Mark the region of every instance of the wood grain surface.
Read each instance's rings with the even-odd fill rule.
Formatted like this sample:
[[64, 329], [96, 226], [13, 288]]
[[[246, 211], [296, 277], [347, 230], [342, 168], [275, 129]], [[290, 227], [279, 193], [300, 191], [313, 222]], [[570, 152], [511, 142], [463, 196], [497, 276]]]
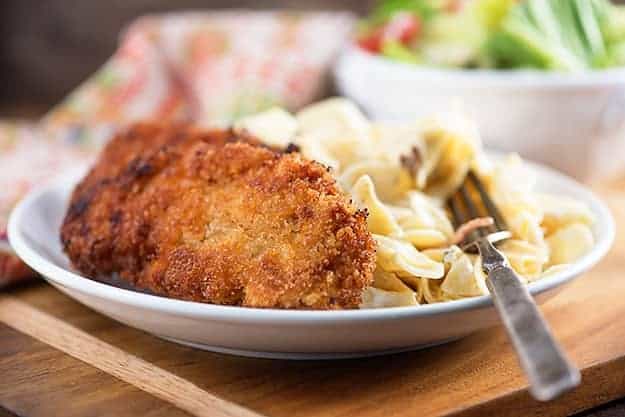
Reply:
[[557, 337], [582, 371], [582, 386], [552, 403], [539, 403], [530, 398], [525, 381], [501, 328], [483, 331], [462, 340], [426, 350], [368, 359], [296, 362], [250, 359], [210, 353], [173, 344], [117, 323], [84, 307], [44, 284], [17, 289], [0, 296], [0, 383], [0, 406], [19, 416], [77, 415], [127, 415], [174, 416], [189, 413], [219, 415], [314, 416], [553, 416], [567, 415], [625, 396], [625, 293], [625, 180], [596, 188], [611, 206], [617, 220], [617, 240], [607, 259], [588, 274], [566, 287], [560, 295], [546, 304], [543, 309]]
[[87, 363], [144, 391], [173, 404], [195, 415], [221, 417], [233, 416], [250, 417], [258, 417], [258, 415], [235, 404], [230, 403], [199, 388], [194, 384], [99, 339], [81, 330], [30, 306], [30, 305], [11, 296], [0, 296], [0, 318], [22, 333], [29, 335], [69, 355]]

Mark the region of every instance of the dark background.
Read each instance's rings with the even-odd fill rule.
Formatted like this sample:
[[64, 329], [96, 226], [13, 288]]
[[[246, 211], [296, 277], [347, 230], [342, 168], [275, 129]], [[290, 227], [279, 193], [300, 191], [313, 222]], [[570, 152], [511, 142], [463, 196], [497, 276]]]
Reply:
[[189, 9], [246, 8], [261, 9], [284, 8], [302, 10], [310, 9], [351, 10], [363, 15], [374, 2], [370, 0], [272, 0], [215, 0], [209, 1], [189, 0], [0, 0], [0, 117], [37, 117], [61, 99], [79, 83], [96, 70], [115, 50], [118, 34], [122, 28], [136, 17], [149, 13]]

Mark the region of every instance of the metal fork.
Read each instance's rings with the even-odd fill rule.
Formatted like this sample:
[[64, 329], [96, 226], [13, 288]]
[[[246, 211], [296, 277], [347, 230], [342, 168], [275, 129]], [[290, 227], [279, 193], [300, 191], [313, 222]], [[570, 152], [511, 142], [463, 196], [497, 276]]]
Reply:
[[505, 220], [477, 176], [471, 171], [458, 191], [447, 201], [456, 228], [470, 220], [480, 217], [490, 217], [494, 220], [493, 225], [474, 229], [460, 245], [466, 251], [477, 248], [481, 257], [483, 271], [489, 277], [486, 281], [501, 319], [516, 351], [521, 365], [529, 379], [531, 393], [537, 400], [548, 401], [577, 386], [580, 381], [580, 373], [571, 363], [553, 337], [551, 331], [519, 276], [513, 271], [500, 251], [495, 248], [494, 243], [510, 237]]

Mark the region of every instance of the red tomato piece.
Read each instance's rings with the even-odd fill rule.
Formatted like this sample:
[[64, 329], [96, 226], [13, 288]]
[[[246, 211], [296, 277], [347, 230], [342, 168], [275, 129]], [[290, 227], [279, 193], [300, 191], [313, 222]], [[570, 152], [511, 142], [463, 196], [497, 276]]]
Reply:
[[376, 53], [380, 52], [385, 41], [397, 41], [404, 44], [408, 44], [420, 33], [421, 27], [421, 22], [417, 15], [410, 13], [402, 12], [396, 14], [384, 25], [377, 28], [357, 40], [358, 45], [365, 50]]
[[384, 40], [395, 40], [405, 44], [414, 39], [420, 31], [421, 27], [421, 23], [418, 17], [411, 13], [396, 13], [392, 18], [384, 27]]

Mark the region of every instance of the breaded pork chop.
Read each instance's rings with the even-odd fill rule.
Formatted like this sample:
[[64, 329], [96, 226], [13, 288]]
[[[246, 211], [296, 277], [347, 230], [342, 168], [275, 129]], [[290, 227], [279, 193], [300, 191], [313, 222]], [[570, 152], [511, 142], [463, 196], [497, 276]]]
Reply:
[[76, 268], [92, 277], [117, 272], [123, 279], [162, 295], [190, 300], [224, 304], [260, 307], [329, 309], [358, 307], [362, 290], [371, 284], [375, 260], [375, 246], [366, 226], [366, 215], [349, 203], [325, 168], [294, 153], [284, 154], [247, 143], [235, 143], [230, 134], [223, 134], [231, 140], [213, 139], [168, 141], [141, 151], [117, 168], [107, 171], [105, 158], [119, 152], [103, 153], [103, 158], [75, 191], [61, 233], [65, 249]]
[[138, 122], [121, 131], [110, 140], [100, 154], [98, 159], [88, 174], [77, 187], [74, 194], [76, 195], [98, 183], [106, 182], [121, 174], [123, 170], [131, 170], [136, 165], [148, 159], [151, 154], [167, 147], [173, 147], [190, 146], [197, 142], [204, 142], [219, 145], [242, 141], [253, 144], [261, 145], [260, 141], [249, 135], [238, 133], [228, 129], [199, 129], [187, 123], [178, 123]]

